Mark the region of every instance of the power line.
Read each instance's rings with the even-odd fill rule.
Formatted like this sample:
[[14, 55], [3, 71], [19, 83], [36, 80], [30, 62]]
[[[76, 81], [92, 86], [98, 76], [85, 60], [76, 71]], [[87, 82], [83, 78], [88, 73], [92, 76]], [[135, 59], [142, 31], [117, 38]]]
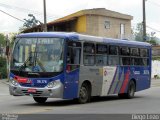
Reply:
[[[30, 12], [36, 14], [40, 16], [44, 16], [42, 15], [44, 14], [38, 11], [35, 11], [28, 9], [15, 6], [8, 5], [3, 3], [0, 3], [0, 7], [1, 5], [2, 7], [14, 10], [19, 10], [21, 12], [28, 12], [26, 13]], [[48, 15], [49, 18], [57, 18], [61, 16], [53, 15]]]
[[160, 4], [156, 3], [152, 1], [146, 1], [148, 2], [159, 7], [160, 7]]
[[2, 10], [0, 10], [1, 12], [13, 18], [22, 22], [24, 22], [24, 21], [8, 13]]
[[158, 30], [149, 26], [145, 26], [157, 32], [160, 32], [160, 30]]

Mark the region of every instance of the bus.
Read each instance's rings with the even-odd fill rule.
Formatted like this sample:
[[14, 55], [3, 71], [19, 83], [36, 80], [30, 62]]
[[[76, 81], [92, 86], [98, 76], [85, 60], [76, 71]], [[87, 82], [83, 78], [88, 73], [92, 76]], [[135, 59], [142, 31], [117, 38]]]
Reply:
[[151, 82], [151, 46], [149, 43], [133, 41], [99, 37], [92, 36], [69, 32], [37, 32], [35, 33], [28, 33], [20, 34], [16, 37], [12, 53], [11, 61], [10, 65], [10, 69], [9, 82], [10, 80], [9, 88], [10, 94], [14, 96], [31, 96], [38, 103], [45, 103], [48, 97], [49, 98], [76, 99], [81, 103], [85, 103], [90, 101], [92, 96], [98, 96], [117, 95], [121, 98], [133, 98], [135, 93], [135, 92], [143, 90], [150, 88]]

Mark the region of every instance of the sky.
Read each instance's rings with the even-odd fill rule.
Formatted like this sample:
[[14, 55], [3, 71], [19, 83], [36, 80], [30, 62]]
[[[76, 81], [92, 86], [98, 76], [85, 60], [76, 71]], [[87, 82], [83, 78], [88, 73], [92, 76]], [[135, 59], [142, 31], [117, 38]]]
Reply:
[[[49, 22], [72, 13], [79, 11], [79, 10], [97, 8], [105, 8], [114, 11], [126, 14], [133, 16], [132, 24], [132, 28], [136, 28], [136, 24], [142, 22], [142, 0], [46, 0], [47, 16], [47, 22]], [[43, 22], [43, 0], [0, 0], [0, 33], [17, 32], [19, 31], [19, 28], [23, 26], [23, 22], [21, 20], [26, 19], [24, 18], [29, 19], [28, 14], [33, 14], [36, 18], [42, 22]], [[159, 13], [160, 9], [160, 5], [159, 0], [146, 0], [146, 15], [147, 33], [152, 34], [150, 33], [155, 33], [155, 36], [160, 37], [160, 17]], [[14, 16], [20, 20], [15, 19], [3, 13], [2, 11], [3, 11], [10, 14], [10, 15]]]

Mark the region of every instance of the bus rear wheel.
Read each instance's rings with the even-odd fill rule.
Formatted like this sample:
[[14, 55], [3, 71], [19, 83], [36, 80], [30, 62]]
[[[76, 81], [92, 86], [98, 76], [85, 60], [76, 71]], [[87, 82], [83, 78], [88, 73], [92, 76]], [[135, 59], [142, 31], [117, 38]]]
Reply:
[[47, 98], [45, 97], [33, 97], [33, 98], [35, 101], [36, 102], [41, 104], [46, 102]]
[[80, 104], [83, 104], [90, 101], [91, 95], [91, 91], [88, 85], [86, 84], [82, 84], [81, 88], [80, 89], [78, 101]]
[[121, 98], [125, 98], [130, 99], [134, 97], [135, 92], [136, 88], [135, 84], [133, 80], [131, 80], [128, 85], [128, 88], [127, 93], [122, 93], [117, 95]]

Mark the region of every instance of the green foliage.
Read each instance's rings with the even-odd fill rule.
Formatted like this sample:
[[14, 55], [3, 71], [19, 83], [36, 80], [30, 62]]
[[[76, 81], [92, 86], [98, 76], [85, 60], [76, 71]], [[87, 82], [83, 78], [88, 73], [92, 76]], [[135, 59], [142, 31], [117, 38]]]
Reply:
[[10, 46], [11, 50], [12, 49], [15, 41], [16, 35], [19, 33], [12, 33], [12, 35], [10, 39], [11, 39]]
[[138, 23], [135, 30], [136, 32], [134, 34], [136, 42], [137, 41], [143, 41], [143, 27], [142, 23]]
[[7, 78], [7, 72], [6, 59], [2, 57], [0, 57], [0, 78]]
[[152, 40], [146, 41], [147, 42], [153, 45], [158, 45], [158, 42], [154, 39], [150, 39]]
[[4, 34], [0, 33], [0, 45], [5, 46], [6, 43]]
[[156, 56], [158, 57], [152, 56], [152, 60], [156, 60], [160, 61], [160, 57]]
[[[144, 41], [143, 38], [143, 24], [142, 23], [138, 23], [135, 30], [134, 34], [135, 38], [136, 41], [140, 41], [143, 42]], [[144, 42], [147, 42], [153, 45], [158, 45], [158, 40], [157, 42], [158, 38], [154, 36], [155, 35], [151, 33], [151, 34], [146, 33], [146, 41]]]

